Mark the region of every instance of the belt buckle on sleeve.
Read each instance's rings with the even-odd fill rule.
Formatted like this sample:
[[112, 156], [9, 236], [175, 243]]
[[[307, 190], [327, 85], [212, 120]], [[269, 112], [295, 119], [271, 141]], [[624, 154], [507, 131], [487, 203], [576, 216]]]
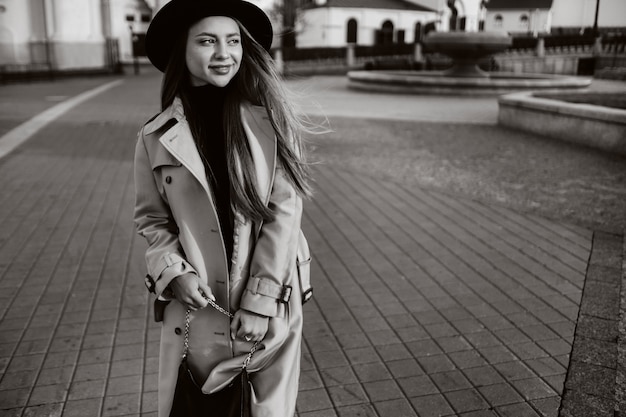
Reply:
[[155, 282], [153, 278], [148, 274], [147, 274], [144, 280], [144, 282], [149, 292], [154, 293], [155, 293]]
[[288, 285], [284, 285], [281, 292], [280, 296], [279, 301], [284, 304], [288, 303], [290, 299], [292, 291], [292, 287]]

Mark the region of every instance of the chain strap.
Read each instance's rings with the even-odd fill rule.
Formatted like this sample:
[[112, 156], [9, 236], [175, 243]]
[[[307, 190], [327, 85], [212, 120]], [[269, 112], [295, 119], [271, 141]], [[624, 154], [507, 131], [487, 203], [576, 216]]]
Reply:
[[259, 342], [257, 340], [253, 345], [250, 351], [244, 361], [242, 365], [242, 369], [245, 371], [251, 360], [253, 355], [256, 351], [258, 347]]
[[187, 309], [186, 312], [185, 321], [184, 342], [184, 349], [182, 357], [184, 359], [186, 359], [188, 353], [189, 345], [189, 339], [190, 317], [190, 309]]
[[[184, 348], [182, 358], [185, 359], [187, 358], [189, 347], [189, 340], [190, 318], [191, 310], [187, 308], [185, 316]], [[204, 296], [208, 303], [219, 312], [227, 316], [232, 319], [235, 316], [227, 310], [220, 306], [214, 301], [208, 297]], [[260, 342], [256, 341], [253, 345], [250, 351], [244, 360], [242, 365], [242, 369], [245, 370], [249, 364], [251, 360], [253, 355], [256, 351]]]
[[232, 319], [234, 316], [234, 315], [222, 307], [217, 304], [216, 302], [209, 298], [203, 295], [210, 305], [218, 311]]

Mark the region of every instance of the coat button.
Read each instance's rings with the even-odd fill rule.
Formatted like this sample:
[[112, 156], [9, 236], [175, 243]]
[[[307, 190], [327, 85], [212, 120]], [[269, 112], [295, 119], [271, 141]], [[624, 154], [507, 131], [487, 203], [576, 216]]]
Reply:
[[174, 331], [176, 335], [180, 335], [182, 332], [181, 328], [177, 327], [176, 327]]
[[170, 184], [172, 180], [171, 177], [172, 176], [166, 176], [165, 180], [167, 184]]

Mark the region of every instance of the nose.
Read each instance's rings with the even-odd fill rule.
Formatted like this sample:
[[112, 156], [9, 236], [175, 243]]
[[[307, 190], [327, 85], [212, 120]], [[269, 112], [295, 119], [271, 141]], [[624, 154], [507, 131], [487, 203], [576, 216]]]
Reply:
[[218, 42], [216, 46], [215, 53], [214, 51], [215, 58], [220, 59], [224, 59], [228, 58], [227, 48], [226, 47], [225, 43], [221, 42]]

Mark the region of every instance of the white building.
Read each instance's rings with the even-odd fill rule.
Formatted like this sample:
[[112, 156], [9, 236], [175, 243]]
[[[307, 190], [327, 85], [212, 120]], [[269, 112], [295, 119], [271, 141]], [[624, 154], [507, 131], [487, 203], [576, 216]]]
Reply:
[[[601, 1], [598, 18], [599, 27], [626, 27], [626, 0], [456, 0], [453, 4], [455, 11], [449, 6], [450, 0], [308, 0], [301, 10], [297, 28], [297, 46], [302, 47], [329, 47], [344, 46], [348, 43], [367, 45], [394, 42], [412, 43], [425, 25], [435, 23], [438, 30], [449, 30], [454, 12], [466, 31], [478, 30], [482, 20], [485, 30], [505, 30], [513, 33], [526, 32], [546, 32], [555, 27], [582, 28], [594, 26], [596, 1]], [[43, 64], [57, 70], [96, 69], [107, 67], [115, 56], [123, 62], [130, 62], [133, 58], [133, 44], [140, 46], [150, 21], [155, 12], [170, 0], [0, 0], [0, 66]], [[275, 0], [249, 0], [265, 10], [272, 10]]]
[[490, 0], [486, 3], [487, 15], [485, 23], [485, 30], [503, 30], [512, 34], [521, 33], [529, 33], [535, 35], [542, 33], [549, 33], [555, 28], [569, 28], [578, 31], [593, 27], [596, 16], [596, 7], [599, 1], [598, 18], [598, 24], [599, 28], [616, 27], [626, 27], [626, 0]]
[[[131, 27], [136, 41], [144, 34], [152, 17], [152, 8], [143, 0], [0, 0], [0, 66], [38, 64], [47, 65], [56, 70], [104, 68], [111, 59], [110, 54], [117, 54], [124, 61], [130, 61], [132, 57], [132, 46]], [[160, 2], [155, 0], [150, 3]]]
[[485, 31], [504, 31], [512, 34], [529, 33], [536, 36], [540, 33], [549, 33], [552, 25], [552, 9], [553, 0], [490, 0], [486, 5], [487, 10], [485, 22]]
[[43, 0], [0, 0], [0, 64], [45, 63], [53, 59], [59, 63], [58, 68], [103, 66], [106, 53], [105, 41], [101, 16], [100, 4], [99, 0], [86, 0], [80, 1], [58, 0], [54, 2]]
[[595, 13], [597, 1], [599, 1], [598, 20], [598, 26], [602, 28], [619, 27], [626, 27], [626, 0], [553, 0], [551, 12], [552, 14], [552, 27], [586, 28], [593, 26], [595, 18]]
[[435, 10], [403, 0], [325, 0], [307, 4], [301, 9], [296, 29], [297, 33], [297, 46], [302, 48], [311, 47], [340, 47], [350, 43], [361, 45], [369, 45], [393, 43], [412, 43], [419, 34], [425, 24], [437, 21], [437, 14]]

